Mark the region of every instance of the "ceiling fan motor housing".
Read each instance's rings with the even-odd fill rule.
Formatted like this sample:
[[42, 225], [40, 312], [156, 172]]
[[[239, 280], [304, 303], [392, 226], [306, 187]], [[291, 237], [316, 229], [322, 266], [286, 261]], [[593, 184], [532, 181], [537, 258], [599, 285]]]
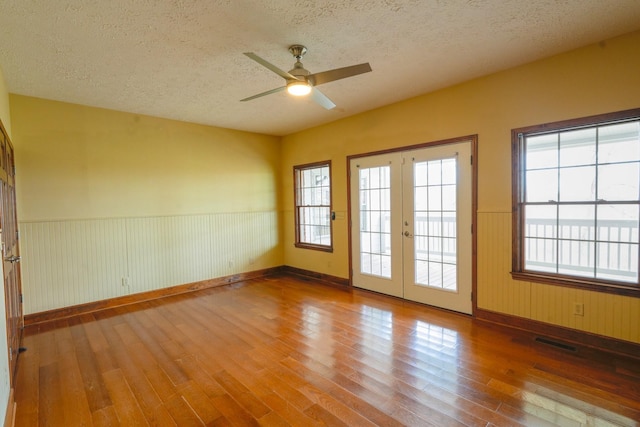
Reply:
[[289, 47], [289, 51], [298, 61], [306, 54], [307, 50], [308, 49], [304, 46], [295, 44], [297, 45], [292, 45]]

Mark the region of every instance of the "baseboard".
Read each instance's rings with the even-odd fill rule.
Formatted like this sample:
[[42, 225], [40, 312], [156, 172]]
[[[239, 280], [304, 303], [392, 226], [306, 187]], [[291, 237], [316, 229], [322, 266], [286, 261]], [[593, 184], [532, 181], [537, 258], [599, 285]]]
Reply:
[[349, 279], [342, 278], [326, 274], [302, 269], [295, 267], [285, 265], [281, 267], [281, 272], [285, 274], [290, 274], [306, 280], [312, 279], [323, 282], [329, 284], [338, 286], [343, 288], [346, 287], [350, 287]]
[[24, 327], [29, 326], [102, 310], [165, 297], [221, 286], [280, 273], [282, 270], [282, 266], [242, 273], [186, 284], [174, 286], [156, 290], [144, 292], [103, 300], [35, 313], [29, 314], [24, 316]]
[[8, 401], [5, 418], [4, 423], [4, 427], [13, 427], [15, 424], [16, 402], [15, 401], [14, 388], [11, 388]]
[[577, 330], [511, 315], [499, 313], [487, 310], [477, 309], [474, 314], [476, 319], [493, 323], [525, 331], [539, 336], [552, 338], [571, 345], [582, 350], [583, 352], [591, 350], [601, 351], [633, 359], [640, 360], [640, 344]]

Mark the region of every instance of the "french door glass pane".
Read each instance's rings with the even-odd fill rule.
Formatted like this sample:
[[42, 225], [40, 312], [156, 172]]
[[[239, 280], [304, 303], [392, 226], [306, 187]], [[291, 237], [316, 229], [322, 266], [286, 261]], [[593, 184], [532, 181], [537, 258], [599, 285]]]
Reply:
[[366, 168], [359, 169], [359, 181], [360, 213], [361, 217], [360, 226], [361, 243], [360, 248], [360, 273], [387, 278], [391, 278], [391, 264], [390, 225], [391, 213], [390, 208], [391, 204], [390, 199], [390, 166]]
[[415, 283], [420, 285], [457, 291], [457, 282], [456, 211], [457, 184], [456, 179], [456, 159], [448, 159], [419, 162], [414, 163], [414, 247]]

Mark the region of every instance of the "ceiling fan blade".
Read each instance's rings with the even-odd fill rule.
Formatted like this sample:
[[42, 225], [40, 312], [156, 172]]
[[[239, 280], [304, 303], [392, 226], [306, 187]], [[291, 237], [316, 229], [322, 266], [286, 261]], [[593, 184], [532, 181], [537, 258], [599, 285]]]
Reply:
[[355, 65], [312, 74], [308, 76], [308, 80], [310, 80], [314, 86], [349, 77], [372, 71], [369, 63], [364, 63]]
[[249, 97], [240, 100], [241, 102], [244, 101], [248, 101], [271, 94], [276, 93], [282, 91], [286, 89], [286, 86], [282, 86], [259, 94]]
[[317, 103], [323, 107], [328, 110], [332, 109], [337, 106], [329, 99], [329, 98], [316, 88], [314, 87], [312, 90], [311, 94], [311, 98]]
[[287, 80], [297, 80], [297, 78], [291, 74], [287, 72], [282, 70], [276, 66], [272, 64], [251, 52], [245, 52], [244, 54], [248, 57], [252, 59], [268, 69], [279, 75]]

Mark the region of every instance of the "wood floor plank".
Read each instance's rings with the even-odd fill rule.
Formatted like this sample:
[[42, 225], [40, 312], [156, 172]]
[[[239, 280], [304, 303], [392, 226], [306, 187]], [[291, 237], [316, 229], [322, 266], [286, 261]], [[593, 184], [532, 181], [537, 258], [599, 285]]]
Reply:
[[75, 351], [82, 378], [84, 388], [90, 411], [93, 412], [112, 405], [110, 397], [102, 378], [101, 372], [98, 365], [98, 361], [91, 347], [86, 335], [84, 328], [74, 327], [72, 331], [75, 345]]
[[63, 392], [63, 406], [65, 414], [65, 419], [73, 420], [77, 420], [79, 425], [90, 425], [92, 417], [85, 388], [83, 386], [82, 375], [75, 351], [69, 349], [64, 353], [60, 352], [60, 358], [58, 364], [60, 371], [60, 385]]
[[66, 422], [64, 417], [63, 393], [60, 383], [60, 371], [56, 362], [40, 367], [40, 371], [39, 375], [40, 381], [39, 387], [38, 420], [38, 425], [54, 425], [63, 426]]
[[132, 392], [122, 371], [118, 369], [103, 374], [104, 382], [108, 390], [113, 403], [114, 408], [119, 420], [122, 425], [141, 426], [147, 426], [149, 424]]
[[191, 381], [180, 386], [179, 391], [181, 396], [204, 425], [209, 425], [214, 422], [219, 418], [223, 416], [213, 405], [207, 393], [198, 386], [196, 382]]
[[111, 427], [120, 425], [116, 412], [113, 406], [107, 407], [94, 412], [92, 415], [93, 427]]
[[15, 423], [16, 427], [28, 427], [38, 425], [39, 395], [40, 394], [39, 381], [40, 368], [38, 342], [36, 337], [32, 335], [37, 332], [35, 327], [24, 331], [23, 345], [28, 350], [20, 355], [18, 369], [16, 375], [15, 383], [20, 385], [15, 392], [15, 400], [18, 407], [21, 408], [22, 417], [16, 417]]
[[19, 357], [16, 381], [16, 426], [123, 425], [177, 426], [401, 426], [553, 426], [594, 425], [640, 427], [640, 361], [592, 351], [577, 354], [557, 350], [536, 342], [529, 333], [476, 321], [470, 317], [356, 289], [343, 289], [284, 275], [280, 275], [105, 310], [27, 327], [22, 344], [30, 349]]

